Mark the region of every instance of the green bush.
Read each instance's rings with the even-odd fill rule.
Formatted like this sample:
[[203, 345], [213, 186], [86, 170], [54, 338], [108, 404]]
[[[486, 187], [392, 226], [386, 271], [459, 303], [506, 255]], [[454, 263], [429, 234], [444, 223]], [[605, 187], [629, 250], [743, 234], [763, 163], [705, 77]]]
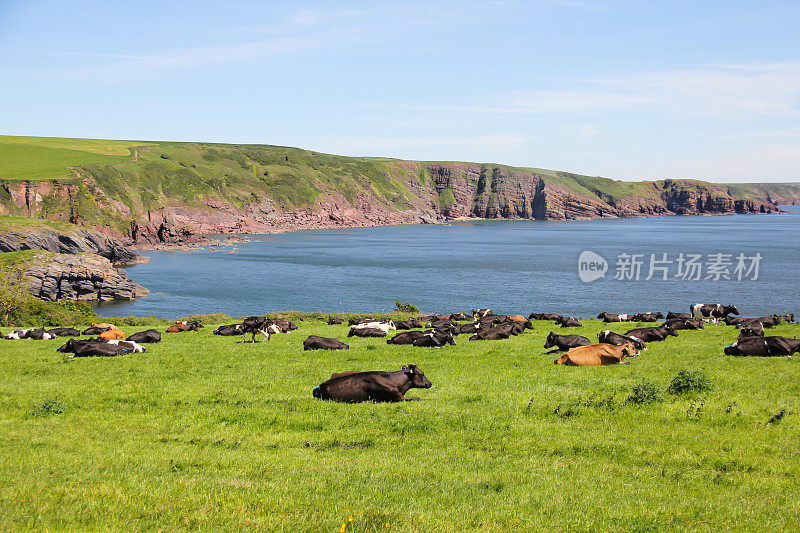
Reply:
[[418, 307], [409, 302], [405, 302], [405, 303], [396, 300], [395, 305], [395, 311], [405, 313], [419, 313]]
[[694, 392], [701, 392], [711, 389], [710, 379], [701, 371], [695, 371], [681, 370], [672, 380], [667, 389], [668, 394], [679, 395]]
[[659, 388], [655, 383], [643, 380], [632, 388], [630, 395], [626, 398], [626, 403], [643, 404], [655, 403], [663, 401]]

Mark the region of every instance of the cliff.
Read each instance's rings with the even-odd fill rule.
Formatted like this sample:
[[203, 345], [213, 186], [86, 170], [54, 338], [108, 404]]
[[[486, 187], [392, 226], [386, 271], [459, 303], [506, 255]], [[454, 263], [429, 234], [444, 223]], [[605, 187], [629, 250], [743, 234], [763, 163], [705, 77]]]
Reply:
[[[139, 143], [125, 141], [127, 157], [116, 144], [112, 154], [104, 141], [80, 140], [84, 148], [104, 153], [102, 162], [81, 162], [49, 175], [37, 166], [40, 162], [17, 162], [15, 175], [4, 176], [0, 164], [0, 213], [59, 220], [91, 228], [139, 246], [198, 242], [199, 235], [219, 233], [273, 232], [300, 229], [367, 226], [425, 222], [462, 218], [563, 220], [684, 214], [777, 213], [779, 204], [800, 204], [800, 184], [716, 184], [693, 180], [626, 182], [542, 169], [459, 162], [426, 162], [376, 158], [352, 158], [280, 146], [185, 143]], [[47, 139], [47, 143], [69, 142], [74, 152], [76, 139]], [[26, 138], [13, 138], [18, 155]], [[41, 157], [40, 141], [36, 152]]]

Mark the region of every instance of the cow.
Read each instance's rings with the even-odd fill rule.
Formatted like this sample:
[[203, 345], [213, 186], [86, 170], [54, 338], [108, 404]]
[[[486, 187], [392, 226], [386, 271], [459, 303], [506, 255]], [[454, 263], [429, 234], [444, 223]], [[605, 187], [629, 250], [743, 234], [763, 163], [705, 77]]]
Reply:
[[248, 333], [252, 335], [251, 342], [255, 344], [255, 336], [261, 334], [268, 342], [273, 334], [281, 333], [281, 329], [270, 320], [263, 316], [252, 316], [244, 319], [242, 323], [242, 343], [246, 342], [246, 336]]
[[425, 335], [425, 332], [421, 331], [404, 331], [395, 335], [391, 338], [386, 340], [387, 344], [408, 345], [412, 344], [418, 339]]
[[482, 340], [501, 340], [510, 338], [511, 334], [511, 330], [507, 328], [497, 327], [491, 327], [493, 328], [482, 329], [468, 339], [471, 341]]
[[507, 317], [507, 320], [510, 321], [520, 323], [530, 322], [528, 318], [527, 320], [524, 316], [520, 315], [512, 315]]
[[780, 318], [788, 323], [794, 323], [795, 321], [794, 315], [793, 313], [789, 313], [789, 314], [780, 315]]
[[628, 362], [622, 360], [628, 357], [633, 357], [638, 356], [638, 352], [633, 343], [628, 342], [619, 346], [608, 344], [596, 344], [573, 348], [569, 350], [562, 356], [554, 360], [554, 364], [573, 366], [596, 366], [616, 364], [628, 364]]
[[461, 334], [473, 334], [480, 330], [483, 326], [479, 323], [463, 324], [457, 327], [457, 330], [452, 333], [456, 335]]
[[357, 336], [358, 337], [385, 337], [389, 331], [384, 329], [371, 327], [367, 327], [361, 328], [351, 327], [347, 337]]
[[578, 335], [558, 335], [551, 331], [548, 335], [543, 348], [550, 348], [555, 346], [558, 349], [555, 351], [563, 351], [575, 347], [592, 345], [592, 343], [588, 338]]
[[67, 343], [57, 349], [58, 352], [65, 353], [72, 353], [78, 357], [103, 356], [114, 356], [132, 353], [132, 348], [129, 346], [122, 346], [118, 344], [112, 344], [101, 339], [78, 340], [74, 339], [70, 339]]
[[13, 331], [3, 336], [4, 340], [19, 340], [28, 338], [29, 333], [33, 329], [24, 329], [20, 330]]
[[152, 328], [148, 330], [132, 334], [126, 338], [126, 341], [134, 342], [139, 343], [157, 343], [161, 342], [161, 333]]
[[391, 321], [385, 322], [380, 322], [375, 321], [371, 322], [368, 322], [355, 325], [351, 327], [351, 331], [361, 329], [378, 329], [383, 330], [387, 335], [389, 331], [396, 330], [395, 324]]
[[443, 314], [434, 314], [430, 315], [427, 315], [416, 318], [423, 323], [430, 322], [437, 320], [442, 320], [449, 319], [449, 315]]
[[177, 322], [169, 327], [165, 332], [172, 333], [192, 331], [198, 331], [202, 327], [199, 323], [195, 322], [188, 323], [184, 322]]
[[348, 326], [352, 326], [363, 323], [376, 321], [378, 320], [374, 318], [364, 317], [352, 317], [348, 319]]
[[555, 313], [531, 313], [528, 318], [531, 320], [548, 320], [557, 321], [562, 318], [562, 315]]
[[335, 374], [331, 378], [313, 389], [312, 394], [316, 399], [331, 400], [347, 403], [355, 403], [367, 401], [380, 402], [397, 402], [419, 400], [419, 398], [405, 396], [409, 389], [414, 388], [430, 389], [432, 384], [420, 368], [413, 364], [402, 367], [400, 371], [388, 372], [382, 371], [360, 372], [350, 372]]
[[666, 320], [677, 319], [691, 319], [693, 318], [691, 313], [687, 313], [673, 312], [669, 311], [666, 317]]
[[48, 333], [57, 337], [71, 337], [80, 336], [81, 332], [74, 328], [69, 328], [60, 327], [56, 328], [53, 328], [47, 331]]
[[270, 322], [279, 328], [281, 333], [286, 333], [290, 331], [297, 330], [298, 326], [291, 321], [287, 319], [283, 318], [279, 318], [275, 319], [271, 319]]
[[667, 326], [674, 330], [693, 330], [704, 329], [702, 320], [686, 319], [670, 319], [665, 322], [662, 326]]
[[649, 313], [639, 313], [632, 316], [633, 321], [640, 322], [655, 322], [659, 320], [664, 318], [663, 314], [659, 312], [655, 313], [647, 312]]
[[630, 341], [637, 349], [646, 351], [648, 349], [645, 342], [637, 338], [613, 332], [609, 330], [598, 332], [598, 339], [599, 343], [618, 345], [622, 345]]
[[464, 312], [457, 312], [459, 313], [454, 313], [449, 316], [449, 319], [454, 322], [459, 321], [463, 321], [472, 320], [473, 318], [474, 317]]
[[513, 322], [506, 322], [493, 327], [496, 329], [503, 329], [509, 331], [509, 333], [516, 336], [522, 334], [526, 328], [524, 324]]
[[340, 318], [329, 316], [327, 320], [327, 324], [330, 325], [339, 325], [343, 323], [343, 320]]
[[98, 336], [106, 340], [121, 340], [125, 339], [125, 335], [123, 331], [116, 328], [111, 330], [105, 331]]
[[571, 327], [582, 327], [582, 323], [577, 319], [573, 317], [563, 317], [563, 316], [556, 320], [556, 324], [560, 324], [562, 328]]
[[231, 324], [227, 325], [222, 325], [215, 329], [212, 333], [213, 335], [226, 336], [235, 336], [243, 334], [243, 328], [242, 324]]
[[644, 342], [663, 341], [669, 336], [678, 336], [674, 330], [667, 326], [662, 326], [656, 327], [635, 328], [624, 333], [624, 335], [634, 337]]
[[473, 319], [478, 319], [490, 316], [494, 313], [489, 309], [472, 309], [472, 313]]
[[425, 327], [429, 328], [438, 329], [445, 329], [449, 330], [455, 328], [457, 325], [452, 322], [448, 319], [443, 319], [430, 322]]
[[27, 339], [38, 340], [51, 340], [56, 338], [57, 336], [49, 333], [42, 328], [37, 328], [39, 329], [34, 329], [29, 331], [27, 335]]
[[764, 337], [765, 333], [765, 329], [762, 323], [758, 322], [750, 325], [742, 325], [739, 334], [738, 339], [741, 340], [746, 337]]
[[625, 314], [612, 314], [605, 312], [601, 312], [596, 318], [601, 319], [606, 323], [631, 321], [631, 315]]
[[107, 330], [114, 329], [118, 326], [108, 323], [91, 323], [90, 326], [93, 327], [103, 330]]
[[739, 315], [739, 312], [735, 305], [707, 304], [698, 304], [700, 303], [690, 306], [690, 311], [692, 314], [692, 318], [702, 320], [709, 320], [716, 324], [720, 318], [724, 318], [730, 314]]
[[94, 335], [98, 335], [106, 331], [117, 328], [113, 326], [106, 328], [101, 328], [93, 325], [81, 332], [81, 335], [88, 335], [92, 336]]
[[413, 341], [413, 346], [422, 347], [441, 347], [447, 344], [456, 345], [452, 334], [448, 332], [436, 330], [426, 332], [419, 338]]
[[304, 350], [310, 350], [323, 349], [328, 350], [349, 349], [349, 345], [335, 338], [327, 338], [315, 335], [311, 335], [303, 341]]
[[796, 352], [800, 352], [800, 341], [796, 337], [792, 339], [778, 336], [772, 336], [768, 337], [746, 337], [724, 348], [725, 355], [742, 356], [789, 356]]
[[416, 319], [411, 319], [404, 321], [393, 321], [394, 327], [395, 325], [396, 330], [408, 330], [416, 328], [422, 328], [423, 326], [422, 322]]
[[501, 324], [507, 322], [508, 322], [508, 316], [504, 315], [489, 315], [489, 316], [477, 319], [475, 323], [480, 323], [482, 327], [487, 327], [491, 325]]

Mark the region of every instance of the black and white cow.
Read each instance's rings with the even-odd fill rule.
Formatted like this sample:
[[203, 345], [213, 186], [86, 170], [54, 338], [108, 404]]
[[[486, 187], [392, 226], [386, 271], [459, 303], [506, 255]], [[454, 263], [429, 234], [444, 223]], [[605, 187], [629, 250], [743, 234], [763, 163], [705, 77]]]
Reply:
[[241, 335], [244, 333], [242, 324], [231, 324], [227, 325], [222, 325], [215, 329], [212, 333], [213, 335], [226, 336], [234, 336]]
[[720, 318], [725, 318], [730, 314], [739, 315], [739, 311], [735, 305], [707, 304], [703, 304], [698, 303], [689, 307], [692, 314], [692, 318], [702, 320], [709, 320], [716, 324]]
[[666, 326], [657, 327], [635, 328], [624, 333], [625, 336], [633, 337], [642, 341], [649, 342], [666, 340], [667, 336], [678, 336], [674, 329]]
[[599, 343], [602, 343], [616, 345], [623, 345], [627, 342], [632, 342], [637, 350], [646, 350], [648, 349], [644, 341], [636, 337], [616, 333], [609, 330], [606, 330], [598, 333], [598, 339]]
[[550, 332], [543, 347], [548, 348], [556, 347], [558, 351], [562, 351], [577, 347], [591, 345], [592, 343], [588, 338], [578, 335], [560, 335]]
[[157, 343], [161, 342], [161, 333], [154, 329], [150, 329], [142, 332], [135, 333], [126, 338], [127, 342], [128, 341], [139, 343]]
[[778, 336], [762, 337], [757, 336], [744, 338], [724, 348], [725, 355], [742, 356], [788, 356], [800, 351], [800, 341], [796, 337], [792, 339]]
[[311, 335], [303, 341], [304, 350], [309, 350], [324, 349], [328, 350], [345, 349], [349, 349], [349, 345], [335, 338], [327, 338], [315, 335]]

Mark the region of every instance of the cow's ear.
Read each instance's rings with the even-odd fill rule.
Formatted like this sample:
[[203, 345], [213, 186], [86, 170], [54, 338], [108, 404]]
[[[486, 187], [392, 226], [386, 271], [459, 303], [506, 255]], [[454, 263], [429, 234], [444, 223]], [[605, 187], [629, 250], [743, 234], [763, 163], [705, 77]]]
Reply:
[[409, 367], [406, 365], [407, 366], [403, 366], [401, 370], [404, 372], [408, 372], [409, 371]]

